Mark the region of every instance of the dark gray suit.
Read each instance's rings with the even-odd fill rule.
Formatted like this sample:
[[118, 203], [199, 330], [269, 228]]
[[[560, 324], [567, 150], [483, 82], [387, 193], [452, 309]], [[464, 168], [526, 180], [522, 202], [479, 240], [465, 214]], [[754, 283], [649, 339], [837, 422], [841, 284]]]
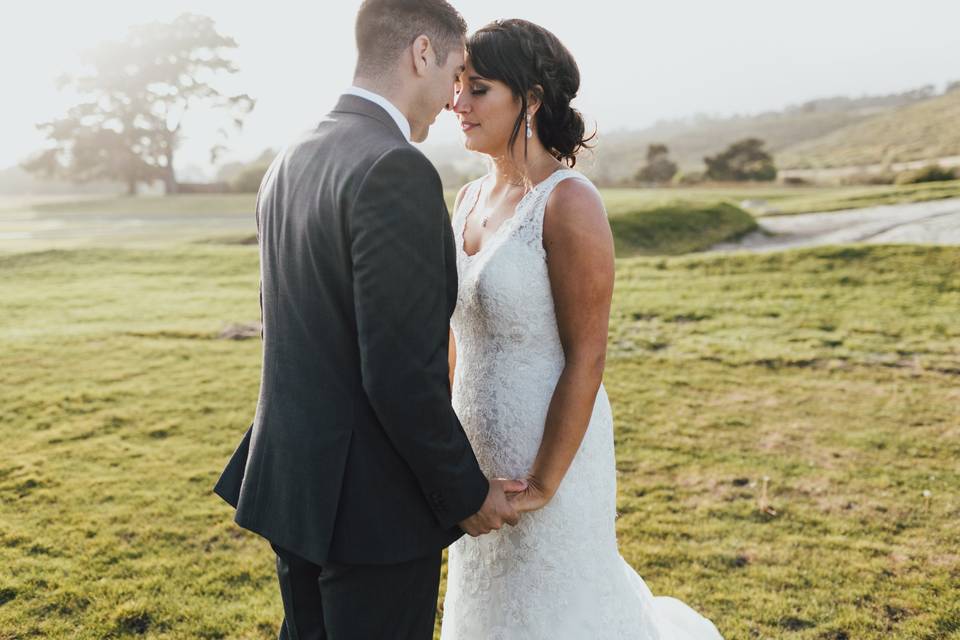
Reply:
[[[254, 421], [220, 478], [215, 491], [236, 509], [236, 522], [270, 540], [289, 571], [291, 560], [317, 569], [362, 565], [396, 566], [428, 558], [430, 576], [442, 549], [464, 533], [456, 524], [479, 510], [489, 487], [450, 403], [447, 356], [449, 320], [456, 302], [457, 282], [454, 240], [438, 174], [426, 158], [407, 142], [391, 116], [373, 102], [346, 94], [317, 129], [284, 151], [269, 168], [257, 201], [264, 350], [261, 388]], [[369, 584], [385, 582], [372, 573]], [[284, 595], [288, 626], [291, 613]]]

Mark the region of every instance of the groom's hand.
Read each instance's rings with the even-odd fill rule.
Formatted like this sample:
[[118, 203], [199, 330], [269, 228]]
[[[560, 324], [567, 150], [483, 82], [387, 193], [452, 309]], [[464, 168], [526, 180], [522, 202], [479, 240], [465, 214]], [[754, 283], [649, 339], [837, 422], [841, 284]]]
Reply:
[[499, 478], [491, 480], [487, 496], [480, 510], [475, 514], [460, 522], [459, 525], [463, 531], [474, 537], [486, 534], [493, 530], [498, 530], [505, 524], [516, 525], [519, 520], [519, 514], [508, 499], [507, 494], [514, 494], [524, 491], [527, 487], [526, 481], [508, 480]]

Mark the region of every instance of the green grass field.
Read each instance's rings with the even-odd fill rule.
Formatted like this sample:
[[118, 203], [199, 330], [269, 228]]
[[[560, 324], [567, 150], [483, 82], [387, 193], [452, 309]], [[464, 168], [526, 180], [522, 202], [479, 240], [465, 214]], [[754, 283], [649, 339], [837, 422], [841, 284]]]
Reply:
[[214, 214], [248, 214], [255, 211], [256, 194], [198, 194], [191, 195], [128, 197], [121, 196], [106, 198], [89, 197], [81, 199], [57, 198], [10, 198], [5, 201], [0, 200], [0, 210], [24, 210], [42, 214], [74, 215], [79, 214], [93, 214], [105, 216], [148, 215], [165, 213]]
[[[783, 214], [830, 211], [852, 208], [960, 197], [960, 180], [948, 182], [922, 184], [831, 187], [791, 187], [776, 185], [713, 186], [648, 189], [603, 189], [602, 193], [609, 214], [614, 217], [623, 213], [680, 202], [709, 205], [721, 202], [739, 205], [743, 200], [765, 200]], [[147, 215], [162, 213], [250, 215], [255, 208], [254, 194], [220, 194], [216, 195], [181, 195], [169, 197], [111, 198], [0, 198], [0, 213], [14, 211], [44, 216], [55, 215], [95, 214], [104, 216]], [[452, 208], [456, 190], [445, 192], [448, 206]]]
[[[960, 326], [960, 248], [882, 247], [820, 249], [782, 254], [619, 259], [605, 382], [614, 405], [619, 473], [620, 550], [656, 593], [678, 596], [714, 620], [726, 638], [830, 640], [960, 638]], [[215, 337], [226, 323], [257, 319], [257, 254], [251, 246], [181, 245], [157, 249], [85, 249], [0, 256], [0, 439], [0, 638], [273, 638], [282, 614], [269, 547], [231, 524], [231, 510], [211, 493], [211, 486], [252, 416], [259, 380], [259, 341], [225, 341]]]
[[[618, 256], [673, 255], [706, 250], [715, 244], [737, 238], [758, 227], [753, 217], [833, 210], [960, 197], [960, 181], [916, 185], [826, 188], [759, 186], [645, 189], [608, 189], [601, 191], [616, 235]], [[132, 245], [144, 248], [166, 246], [171, 243], [248, 242], [255, 241], [254, 194], [94, 199], [75, 199], [0, 198], [0, 254], [13, 252]], [[455, 192], [446, 192], [447, 201], [452, 208]]]

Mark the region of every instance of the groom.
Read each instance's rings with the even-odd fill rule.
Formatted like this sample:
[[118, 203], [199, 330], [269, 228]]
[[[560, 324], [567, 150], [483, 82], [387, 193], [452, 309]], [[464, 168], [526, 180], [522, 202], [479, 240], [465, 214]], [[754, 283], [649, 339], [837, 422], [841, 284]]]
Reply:
[[485, 478], [450, 403], [447, 354], [449, 322], [457, 297], [455, 247], [438, 173], [410, 141], [422, 142], [439, 111], [452, 105], [455, 78], [463, 68], [466, 24], [445, 0], [365, 0], [356, 21], [358, 62], [353, 86], [315, 130], [292, 145], [273, 162], [261, 185], [257, 206], [263, 328], [263, 371], [255, 419], [214, 490], [236, 509], [236, 523], [267, 538], [274, 548], [285, 616], [280, 639], [430, 639], [433, 635], [442, 550], [465, 532], [475, 537], [519, 520], [506, 494], [525, 490], [524, 482]]

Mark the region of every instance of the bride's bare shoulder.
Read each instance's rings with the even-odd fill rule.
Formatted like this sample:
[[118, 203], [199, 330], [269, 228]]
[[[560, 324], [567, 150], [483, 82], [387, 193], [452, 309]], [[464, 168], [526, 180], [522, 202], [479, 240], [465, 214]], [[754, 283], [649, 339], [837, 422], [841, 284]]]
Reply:
[[544, 213], [543, 228], [544, 247], [548, 250], [554, 245], [588, 241], [605, 243], [612, 242], [612, 236], [603, 201], [598, 190], [588, 179], [576, 177], [563, 180], [557, 184], [547, 201]]

